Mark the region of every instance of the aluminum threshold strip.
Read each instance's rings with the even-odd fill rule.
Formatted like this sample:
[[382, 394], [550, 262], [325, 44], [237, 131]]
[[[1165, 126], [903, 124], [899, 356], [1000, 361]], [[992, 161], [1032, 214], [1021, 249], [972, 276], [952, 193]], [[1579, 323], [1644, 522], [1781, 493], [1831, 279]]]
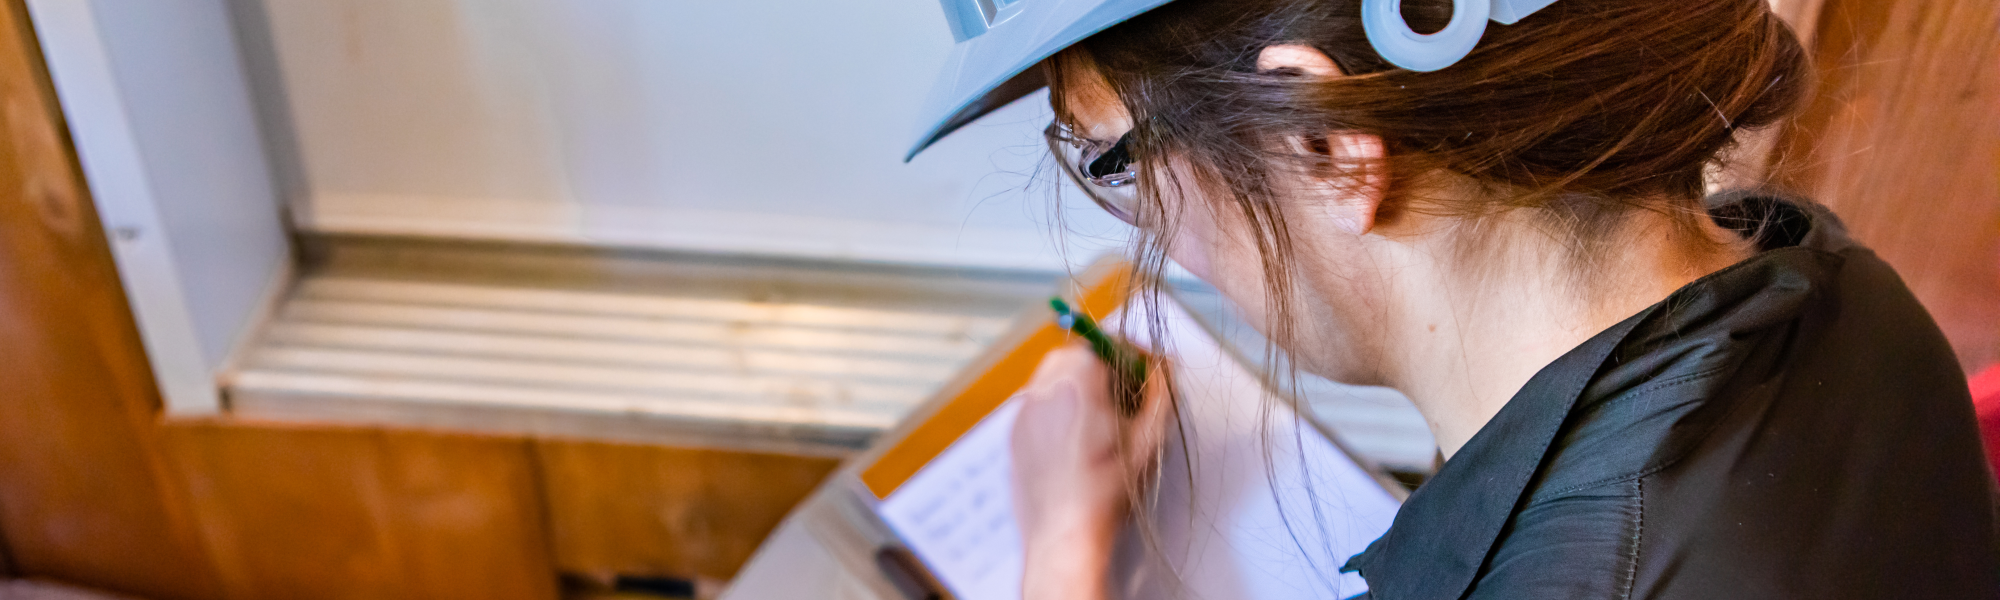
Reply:
[[838, 306], [794, 301], [772, 302], [511, 284], [381, 278], [344, 273], [306, 275], [238, 370], [225, 382], [232, 411], [245, 418], [409, 426], [514, 434], [693, 444], [836, 456], [861, 447], [923, 400], [1008, 326], [1008, 314]]

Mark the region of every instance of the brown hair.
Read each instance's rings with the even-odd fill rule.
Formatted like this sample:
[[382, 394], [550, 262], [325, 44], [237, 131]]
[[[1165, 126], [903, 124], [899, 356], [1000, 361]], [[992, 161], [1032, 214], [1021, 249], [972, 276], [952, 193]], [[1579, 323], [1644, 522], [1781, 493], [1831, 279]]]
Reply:
[[[1234, 211], [1250, 224], [1263, 261], [1273, 348], [1291, 349], [1292, 245], [1276, 183], [1284, 168], [1338, 169], [1346, 174], [1369, 166], [1328, 164], [1320, 152], [1302, 152], [1293, 139], [1320, 151], [1327, 131], [1354, 131], [1377, 135], [1385, 142], [1387, 189], [1382, 211], [1422, 211], [1476, 218], [1516, 209], [1543, 210], [1558, 233], [1572, 237], [1572, 263], [1586, 268], [1616, 241], [1602, 239], [1629, 210], [1664, 211], [1686, 227], [1704, 217], [1705, 176], [1740, 131], [1770, 125], [1788, 115], [1810, 90], [1808, 59], [1795, 34], [1762, 0], [1560, 0], [1515, 25], [1491, 25], [1471, 55], [1442, 71], [1422, 73], [1394, 68], [1373, 51], [1360, 22], [1360, 0], [1178, 0], [1088, 38], [1043, 64], [1058, 120], [1075, 124], [1066, 103], [1077, 73], [1101, 74], [1136, 123], [1129, 144], [1140, 162], [1138, 260], [1144, 272], [1158, 273], [1174, 224], [1163, 218], [1162, 191], [1193, 188], [1219, 212]], [[1347, 76], [1327, 79], [1255, 68], [1261, 49], [1276, 44], [1305, 44], [1323, 51]], [[1401, 0], [1404, 15], [1418, 31], [1440, 30], [1453, 11], [1452, 0]], [[1434, 184], [1475, 185], [1473, 199], [1423, 197]]]
[[[1790, 113], [1808, 92], [1809, 64], [1795, 33], [1760, 0], [1560, 0], [1514, 25], [1491, 25], [1472, 53], [1450, 68], [1425, 74], [1394, 68], [1373, 51], [1361, 24], [1359, 0], [1178, 0], [1090, 37], [1044, 63], [1058, 120], [1073, 122], [1065, 103], [1070, 76], [1086, 68], [1102, 75], [1136, 122], [1130, 144], [1139, 161], [1141, 209], [1155, 219], [1139, 232], [1139, 261], [1153, 271], [1164, 261], [1160, 245], [1173, 224], [1159, 221], [1162, 189], [1200, 189], [1216, 210], [1236, 210], [1252, 225], [1267, 275], [1274, 341], [1280, 344], [1292, 246], [1273, 181], [1285, 165], [1354, 170], [1358, 165], [1328, 165], [1318, 153], [1294, 151], [1286, 140], [1322, 140], [1329, 130], [1375, 134], [1385, 142], [1388, 189], [1383, 209], [1487, 215], [1518, 208], [1545, 209], [1578, 250], [1603, 247], [1589, 239], [1630, 209], [1664, 210], [1689, 223], [1701, 214], [1705, 174], [1740, 131], [1770, 125]], [[1326, 53], [1347, 76], [1320, 79], [1286, 71], [1257, 71], [1259, 51], [1274, 44], [1306, 44]], [[1418, 31], [1439, 30], [1452, 14], [1452, 0], [1401, 0], [1403, 13]], [[1477, 202], [1421, 197], [1425, 189], [1448, 178], [1478, 186]], [[1165, 167], [1170, 156], [1180, 171]]]

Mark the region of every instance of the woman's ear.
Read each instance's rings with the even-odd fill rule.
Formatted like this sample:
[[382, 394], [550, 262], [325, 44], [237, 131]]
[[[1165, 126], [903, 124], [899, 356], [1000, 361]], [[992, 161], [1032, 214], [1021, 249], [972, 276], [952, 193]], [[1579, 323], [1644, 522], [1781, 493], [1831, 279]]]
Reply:
[[[1355, 235], [1365, 234], [1373, 229], [1377, 212], [1386, 193], [1387, 179], [1383, 166], [1386, 154], [1384, 142], [1376, 135], [1351, 132], [1327, 132], [1323, 143], [1304, 143], [1306, 151], [1322, 154], [1326, 164], [1333, 166], [1328, 172], [1311, 174], [1316, 187], [1327, 191], [1325, 204], [1328, 214], [1339, 229]], [[1284, 69], [1324, 78], [1345, 76], [1331, 58], [1316, 48], [1301, 44], [1279, 44], [1265, 47], [1258, 57], [1257, 68], [1266, 71]]]
[[1333, 167], [1326, 173], [1315, 174], [1320, 188], [1327, 190], [1324, 206], [1336, 226], [1343, 231], [1358, 236], [1372, 231], [1388, 185], [1385, 166], [1385, 144], [1378, 135], [1350, 132], [1328, 132], [1325, 146], [1327, 163]]

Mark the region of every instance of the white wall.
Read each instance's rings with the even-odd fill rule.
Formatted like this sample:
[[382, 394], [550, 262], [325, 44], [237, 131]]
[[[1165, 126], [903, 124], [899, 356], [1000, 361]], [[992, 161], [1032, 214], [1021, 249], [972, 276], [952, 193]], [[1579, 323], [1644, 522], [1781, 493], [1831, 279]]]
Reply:
[[291, 260], [229, 13], [221, 0], [29, 0], [29, 7], [89, 186], [112, 243], [113, 252], [156, 376], [169, 407], [182, 413], [218, 410], [216, 375], [281, 285]]
[[[302, 226], [323, 231], [432, 234], [961, 265], [1047, 268], [1061, 264], [1050, 235], [1046, 183], [1026, 189], [1043, 153], [1038, 131], [1049, 117], [1040, 96], [1022, 101], [947, 140], [907, 166], [899, 162], [917, 127], [914, 117], [952, 42], [936, 0], [725, 2], [685, 0], [264, 0], [308, 187], [296, 213]], [[1122, 227], [1081, 202], [1070, 211], [1073, 227], [1088, 237], [1122, 235]], [[1110, 244], [1082, 241], [1070, 261], [1081, 261]]]

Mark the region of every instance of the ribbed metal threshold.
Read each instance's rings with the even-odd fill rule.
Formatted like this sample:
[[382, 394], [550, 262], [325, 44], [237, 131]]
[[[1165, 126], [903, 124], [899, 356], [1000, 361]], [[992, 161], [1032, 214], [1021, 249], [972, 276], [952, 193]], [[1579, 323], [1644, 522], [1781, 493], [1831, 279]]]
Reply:
[[[293, 290], [224, 384], [231, 412], [236, 418], [364, 424], [716, 447], [840, 456], [860, 449], [931, 395], [1028, 311], [1057, 288], [1060, 274], [952, 270], [398, 239], [328, 238], [306, 240], [307, 261]], [[1428, 472], [1436, 448], [1420, 415], [1394, 391], [1341, 385], [1304, 375], [1297, 388], [1313, 415], [1339, 433], [1350, 448], [1393, 468]], [[1174, 293], [1253, 362], [1263, 355], [1264, 340], [1237, 319], [1214, 290], [1191, 284]]]
[[1055, 287], [1056, 274], [972, 272], [578, 250], [379, 240], [320, 240], [312, 263], [226, 386], [233, 413], [250, 418], [387, 424], [507, 433], [692, 444], [836, 455], [862, 446], [925, 398], [1002, 332], [1015, 312]]

